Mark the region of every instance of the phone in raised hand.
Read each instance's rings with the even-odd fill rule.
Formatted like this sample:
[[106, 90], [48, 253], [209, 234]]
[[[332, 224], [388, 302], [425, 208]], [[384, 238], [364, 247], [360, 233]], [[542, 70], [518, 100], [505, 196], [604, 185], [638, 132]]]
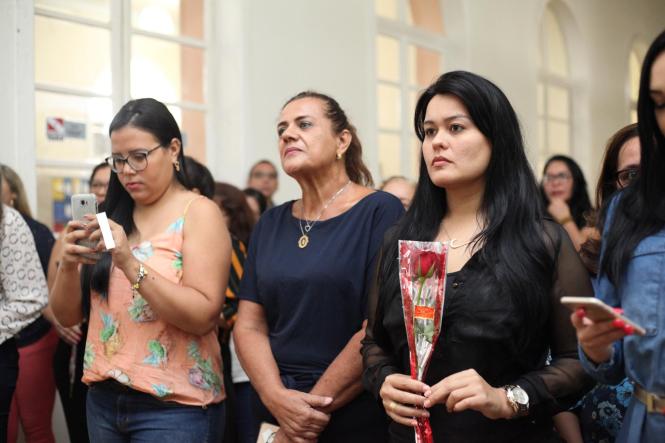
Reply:
[[573, 311], [583, 308], [587, 317], [595, 322], [605, 321], [619, 319], [627, 325], [631, 326], [636, 334], [642, 336], [646, 334], [646, 330], [642, 327], [622, 314], [600, 300], [593, 297], [573, 297], [565, 296], [561, 298], [561, 303], [568, 307]]
[[[95, 195], [90, 193], [91, 194], [74, 194], [71, 198], [71, 207], [72, 219], [85, 222], [90, 221], [84, 216], [91, 215], [95, 216], [97, 212], [97, 200]], [[94, 249], [97, 246], [97, 242], [85, 239], [77, 241], [77, 244]], [[89, 258], [98, 259], [102, 256], [99, 252], [92, 254], [82, 254]]]

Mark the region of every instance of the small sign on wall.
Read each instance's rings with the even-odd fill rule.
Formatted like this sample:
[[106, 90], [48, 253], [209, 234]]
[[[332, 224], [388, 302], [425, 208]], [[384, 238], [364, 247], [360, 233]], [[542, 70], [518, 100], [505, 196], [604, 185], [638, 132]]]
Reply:
[[86, 124], [80, 122], [68, 121], [60, 117], [46, 117], [46, 135], [49, 140], [63, 140], [65, 138], [86, 139]]

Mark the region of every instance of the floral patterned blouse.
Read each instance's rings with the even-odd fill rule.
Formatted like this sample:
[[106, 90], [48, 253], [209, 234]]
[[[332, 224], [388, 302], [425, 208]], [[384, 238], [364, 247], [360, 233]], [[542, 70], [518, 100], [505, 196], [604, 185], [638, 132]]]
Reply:
[[[138, 293], [134, 297], [130, 282], [119, 268], [112, 267], [109, 285], [109, 296], [106, 300], [96, 293], [92, 293], [88, 336], [84, 357], [84, 367], [83, 382], [90, 384], [111, 378], [136, 390], [148, 393], [163, 400], [184, 404], [201, 406], [222, 401], [225, 396], [223, 385], [221, 356], [216, 329], [203, 336], [189, 334], [174, 326], [161, 320], [152, 310], [146, 300]], [[140, 261], [162, 276], [179, 284], [182, 278], [182, 249], [185, 214], [170, 225], [166, 231], [132, 248], [133, 255]]]

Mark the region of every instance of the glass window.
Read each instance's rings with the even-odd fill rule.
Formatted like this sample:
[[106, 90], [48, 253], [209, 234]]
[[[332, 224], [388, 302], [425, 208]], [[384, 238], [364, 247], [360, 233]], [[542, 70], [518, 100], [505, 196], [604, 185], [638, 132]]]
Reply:
[[548, 7], [545, 12], [545, 17], [544, 21], [547, 62], [547, 66], [548, 70], [557, 75], [568, 76], [568, 57], [565, 40], [557, 19], [551, 10]]
[[131, 13], [132, 25], [135, 29], [167, 35], [191, 37], [197, 39], [203, 39], [204, 35], [203, 30], [203, 0], [131, 0]]
[[400, 110], [401, 93], [399, 88], [387, 85], [380, 84], [377, 88], [378, 126], [382, 129], [390, 129], [399, 130], [401, 125]]
[[48, 11], [83, 18], [90, 19], [102, 22], [110, 22], [110, 0], [35, 0], [34, 3], [35, 8], [39, 8]]
[[409, 81], [411, 85], [422, 87], [428, 86], [440, 74], [441, 58], [441, 54], [415, 45], [410, 45], [408, 53], [409, 59], [408, 65], [409, 67]]
[[35, 82], [82, 90], [98, 94], [111, 95], [111, 47], [109, 30], [41, 16], [35, 16]]
[[564, 87], [550, 85], [547, 89], [548, 91], [548, 98], [547, 102], [548, 108], [547, 110], [550, 117], [554, 118], [567, 120], [569, 115], [569, 102], [568, 89]]
[[385, 179], [394, 175], [401, 175], [400, 166], [400, 136], [396, 134], [386, 133], [380, 133], [378, 139], [379, 152], [380, 172], [382, 179]]
[[407, 13], [406, 14], [407, 24], [417, 27], [429, 32], [440, 34], [444, 32], [443, 25], [442, 14], [440, 0], [409, 0], [406, 9]]
[[381, 35], [378, 35], [376, 39], [376, 69], [378, 78], [382, 80], [394, 82], [399, 82], [400, 78], [400, 70], [399, 61], [400, 57], [399, 50], [399, 42], [397, 39]]

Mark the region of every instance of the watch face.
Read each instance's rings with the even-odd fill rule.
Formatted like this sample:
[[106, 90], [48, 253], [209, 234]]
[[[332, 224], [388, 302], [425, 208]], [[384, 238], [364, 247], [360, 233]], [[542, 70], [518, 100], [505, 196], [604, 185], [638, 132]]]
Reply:
[[514, 400], [518, 403], [522, 405], [524, 405], [528, 404], [529, 400], [528, 395], [524, 390], [518, 387], [517, 387], [512, 390]]

